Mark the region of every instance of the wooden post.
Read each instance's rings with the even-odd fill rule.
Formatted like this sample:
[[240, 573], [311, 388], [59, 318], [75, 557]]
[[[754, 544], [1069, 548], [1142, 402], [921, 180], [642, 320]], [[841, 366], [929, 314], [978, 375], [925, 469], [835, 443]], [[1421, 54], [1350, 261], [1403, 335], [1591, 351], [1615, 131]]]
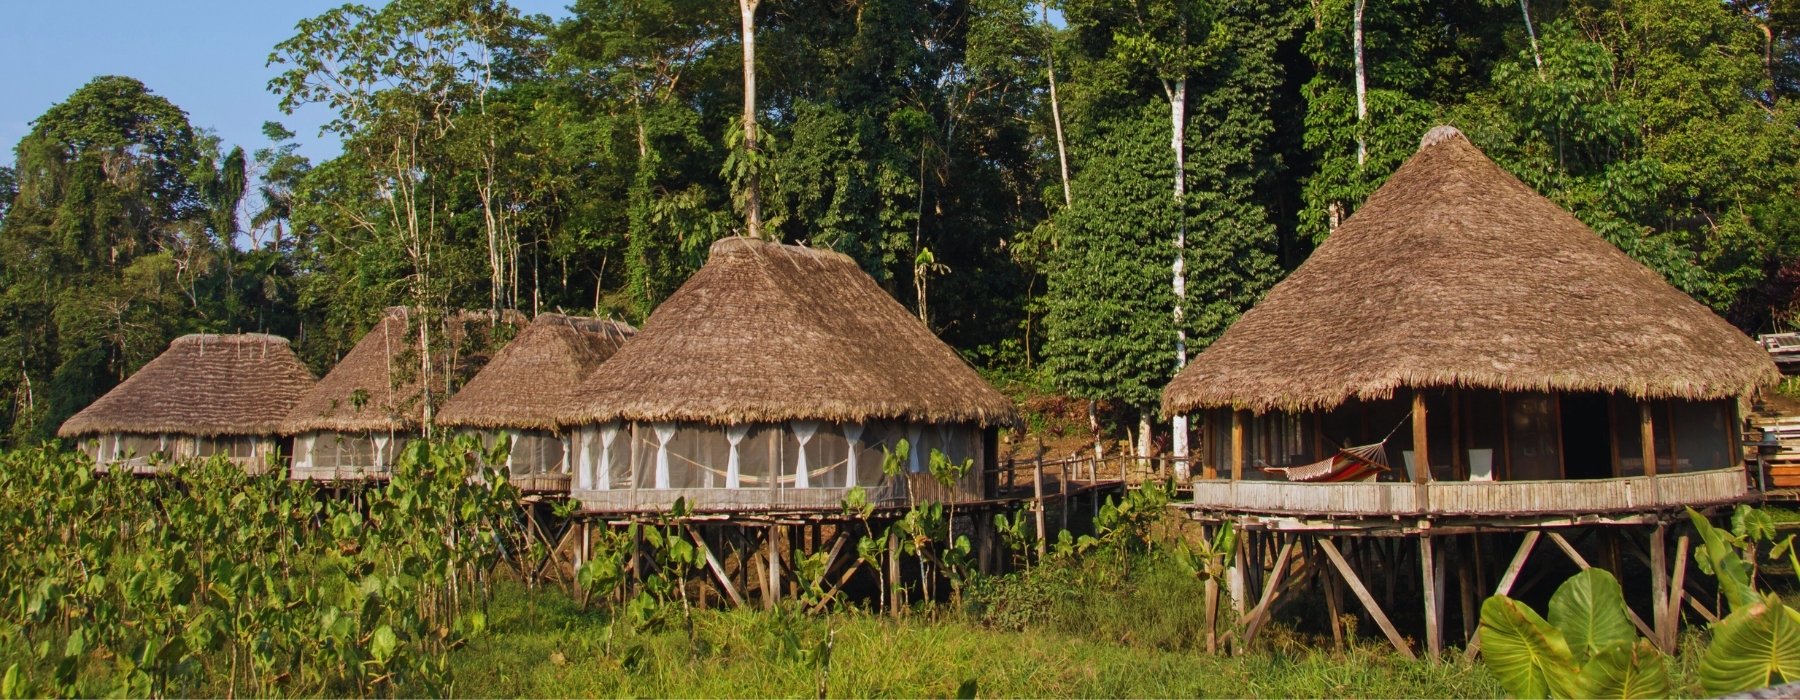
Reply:
[[1041, 455], [1033, 461], [1033, 502], [1037, 539], [1038, 556], [1041, 561], [1047, 554], [1047, 529], [1043, 498], [1043, 483], [1042, 460]]
[[778, 541], [783, 526], [777, 525], [770, 525], [767, 530], [767, 584], [765, 590], [765, 608], [772, 609], [778, 604], [781, 597], [781, 561]]
[[1669, 601], [1669, 579], [1666, 556], [1666, 524], [1658, 523], [1652, 531], [1649, 544], [1652, 574], [1652, 612], [1655, 642], [1665, 654], [1673, 653], [1674, 634], [1670, 628]]
[[736, 607], [744, 607], [744, 599], [732, 584], [729, 576], [718, 559], [707, 545], [700, 531], [693, 524], [688, 524], [686, 528], [695, 543], [700, 549], [704, 556], [707, 566], [714, 575], [720, 586]]
[[1415, 483], [1424, 484], [1430, 482], [1430, 473], [1425, 393], [1424, 389], [1415, 389], [1412, 404], [1412, 424], [1413, 450], [1415, 458], [1413, 479]]
[[[891, 615], [898, 620], [902, 608], [900, 600], [900, 543], [897, 533], [890, 532], [888, 539], [888, 567], [886, 584], [889, 588], [888, 597]], [[1040, 552], [1042, 546], [1040, 541]]]
[[1440, 626], [1441, 610], [1438, 592], [1438, 579], [1436, 569], [1436, 559], [1432, 544], [1432, 537], [1428, 534], [1421, 534], [1420, 539], [1420, 563], [1422, 574], [1422, 590], [1425, 609], [1426, 643], [1427, 654], [1435, 660], [1441, 653], [1442, 649]]
[[1640, 428], [1641, 450], [1645, 476], [1657, 476], [1657, 468], [1654, 431], [1651, 406], [1649, 400], [1641, 400], [1639, 404], [1640, 410]]
[[1059, 470], [1060, 475], [1059, 484], [1060, 493], [1059, 498], [1060, 528], [1065, 531], [1069, 529], [1069, 492], [1068, 463], [1064, 462]]
[[[1477, 598], [1478, 592], [1475, 572], [1474, 568], [1466, 564], [1456, 567], [1465, 645], [1474, 639], [1479, 620], [1479, 602]], [[1461, 559], [1465, 561], [1470, 557], [1479, 555], [1463, 545], [1479, 535], [1472, 535], [1458, 543], [1453, 551]]]
[[[1219, 433], [1216, 410], [1209, 410], [1202, 414], [1201, 431], [1203, 438], [1200, 445], [1200, 449], [1202, 468], [1202, 475], [1204, 479], [1211, 480], [1218, 478], [1218, 466], [1214, 460], [1213, 442]], [[1183, 486], [1191, 486], [1190, 483]]]
[[1669, 599], [1665, 610], [1668, 620], [1668, 625], [1670, 648], [1675, 648], [1678, 642], [1678, 635], [1680, 616], [1680, 602], [1685, 594], [1685, 572], [1687, 567], [1689, 546], [1689, 538], [1685, 534], [1678, 537], [1676, 547], [1676, 555], [1672, 582], [1669, 589]]
[[1231, 436], [1232, 472], [1231, 479], [1235, 481], [1242, 481], [1245, 458], [1244, 431], [1244, 411], [1238, 410], [1232, 410]]

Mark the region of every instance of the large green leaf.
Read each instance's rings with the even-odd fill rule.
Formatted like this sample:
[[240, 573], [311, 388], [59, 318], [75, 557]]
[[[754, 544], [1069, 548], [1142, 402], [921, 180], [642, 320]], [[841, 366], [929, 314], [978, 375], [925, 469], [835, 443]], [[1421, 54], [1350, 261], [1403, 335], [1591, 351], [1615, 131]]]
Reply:
[[1766, 687], [1772, 684], [1800, 680], [1800, 613], [1783, 605], [1778, 597], [1771, 595], [1754, 605], [1737, 610], [1713, 627], [1713, 638], [1702, 660], [1699, 673], [1702, 686], [1709, 695], [1721, 695]]
[[1489, 597], [1482, 605], [1480, 631], [1483, 658], [1511, 696], [1521, 698], [1570, 697], [1576, 694], [1577, 669], [1564, 636], [1527, 606], [1505, 596]]
[[1616, 642], [1597, 651], [1580, 670], [1579, 683], [1580, 696], [1588, 698], [1609, 699], [1664, 698], [1670, 694], [1670, 680], [1662, 655], [1648, 640], [1640, 639], [1635, 642]]
[[1602, 569], [1589, 568], [1566, 580], [1556, 591], [1550, 601], [1548, 611], [1549, 621], [1566, 639], [1575, 665], [1583, 665], [1602, 649], [1619, 642], [1630, 643], [1638, 637], [1629, 619], [1621, 587], [1612, 574]]
[[1726, 597], [1734, 611], [1757, 605], [1760, 598], [1751, 585], [1748, 568], [1731, 545], [1726, 541], [1725, 534], [1714, 528], [1708, 518], [1691, 508], [1687, 508], [1690, 519], [1701, 538], [1700, 544], [1695, 551], [1697, 564], [1716, 577], [1722, 594]]

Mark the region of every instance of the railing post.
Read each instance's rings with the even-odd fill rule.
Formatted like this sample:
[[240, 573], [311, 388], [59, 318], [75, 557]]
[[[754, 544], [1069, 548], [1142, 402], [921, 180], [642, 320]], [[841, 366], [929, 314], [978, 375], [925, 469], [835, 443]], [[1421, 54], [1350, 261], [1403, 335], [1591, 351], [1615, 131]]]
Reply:
[[1043, 499], [1043, 484], [1042, 461], [1041, 455], [1033, 461], [1033, 478], [1035, 521], [1037, 536], [1037, 547], [1040, 560], [1047, 555], [1047, 535]]

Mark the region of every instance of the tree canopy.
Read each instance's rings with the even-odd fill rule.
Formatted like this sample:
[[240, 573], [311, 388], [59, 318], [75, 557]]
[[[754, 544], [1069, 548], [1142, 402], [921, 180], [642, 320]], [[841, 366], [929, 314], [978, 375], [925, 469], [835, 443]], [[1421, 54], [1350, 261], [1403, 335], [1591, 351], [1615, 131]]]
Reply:
[[9, 442], [36, 440], [186, 331], [263, 330], [288, 335], [316, 370], [327, 368], [388, 305], [593, 313], [640, 321], [699, 266], [711, 241], [746, 231], [742, 193], [753, 178], [766, 236], [845, 252], [940, 335], [985, 368], [1117, 408], [1122, 423], [1149, 411], [1184, 353], [1198, 353], [1362, 204], [1436, 123], [1454, 123], [1503, 166], [1579, 216], [1603, 236], [1748, 332], [1793, 326], [1800, 279], [1800, 123], [1800, 21], [1768, 3], [1623, 0], [1509, 4], [1477, 0], [893, 0], [762, 0], [755, 6], [755, 150], [744, 149], [742, 9], [716, 0], [576, 0], [562, 19], [522, 14], [502, 0], [397, 0], [381, 6], [347, 4], [301, 22], [272, 52], [271, 105], [324, 105], [342, 155], [314, 164], [296, 153], [296, 135], [270, 122], [264, 144], [222, 144], [178, 107], [130, 77], [99, 76], [41, 115], [0, 174], [0, 416]]

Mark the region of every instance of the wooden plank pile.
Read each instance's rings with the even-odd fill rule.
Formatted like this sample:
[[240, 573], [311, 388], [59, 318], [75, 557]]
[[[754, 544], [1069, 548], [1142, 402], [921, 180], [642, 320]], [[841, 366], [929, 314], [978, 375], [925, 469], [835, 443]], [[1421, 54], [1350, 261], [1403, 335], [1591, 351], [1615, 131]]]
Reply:
[[1776, 333], [1759, 335], [1758, 341], [1770, 355], [1784, 375], [1800, 375], [1800, 333]]
[[[1800, 416], [1755, 416], [1750, 419], [1753, 426], [1763, 431], [1763, 435], [1771, 435], [1781, 444], [1777, 454], [1764, 457], [1769, 477], [1769, 488], [1800, 488]], [[1756, 446], [1746, 445], [1752, 465], [1754, 464]]]

